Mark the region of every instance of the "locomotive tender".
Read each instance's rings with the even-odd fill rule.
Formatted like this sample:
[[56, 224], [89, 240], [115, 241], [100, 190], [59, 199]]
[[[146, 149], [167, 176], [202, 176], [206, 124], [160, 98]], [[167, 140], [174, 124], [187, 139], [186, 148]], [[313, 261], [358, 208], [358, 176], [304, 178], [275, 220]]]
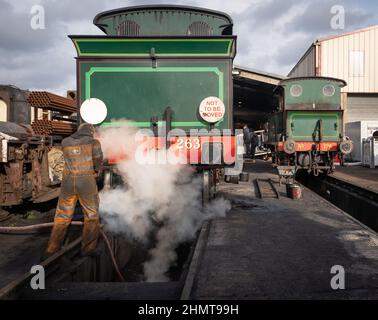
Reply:
[[[233, 118], [232, 109], [233, 99], [232, 62], [236, 52], [236, 36], [232, 35], [233, 22], [227, 14], [205, 9], [182, 6], [153, 5], [129, 7], [99, 13], [94, 19], [94, 24], [107, 35], [101, 36], [70, 36], [77, 50], [77, 101], [79, 106], [88, 98], [98, 98], [106, 104], [108, 112], [105, 121], [99, 125], [105, 127], [133, 126], [139, 128], [150, 128], [156, 137], [151, 137], [151, 145], [158, 148], [161, 144], [158, 139], [164, 132], [167, 146], [173, 146], [187, 158], [188, 163], [193, 164], [202, 169], [229, 166], [233, 166], [236, 156], [236, 143], [233, 131]], [[123, 155], [116, 155], [108, 162], [116, 164]], [[175, 134], [167, 136], [173, 128]], [[119, 119], [125, 119], [133, 121], [123, 122]], [[224, 134], [225, 130], [231, 134]]]
[[329, 174], [334, 168], [334, 160], [337, 155], [341, 160], [345, 154], [352, 152], [353, 144], [348, 138], [344, 136], [343, 117], [340, 89], [346, 85], [345, 81], [339, 79], [323, 77], [299, 77], [286, 79], [280, 82], [276, 89], [279, 99], [279, 107], [268, 120], [268, 143], [272, 149], [274, 165], [282, 167], [291, 167], [296, 169], [304, 169], [317, 175], [321, 173]]

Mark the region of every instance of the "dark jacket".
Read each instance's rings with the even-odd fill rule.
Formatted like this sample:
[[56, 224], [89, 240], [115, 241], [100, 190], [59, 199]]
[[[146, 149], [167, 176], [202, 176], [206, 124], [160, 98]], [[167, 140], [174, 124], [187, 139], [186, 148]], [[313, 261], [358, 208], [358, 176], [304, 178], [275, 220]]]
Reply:
[[259, 145], [259, 139], [258, 135], [255, 132], [251, 132], [251, 143], [256, 146]]
[[251, 143], [251, 137], [249, 128], [243, 128], [243, 135], [244, 143], [247, 144]]

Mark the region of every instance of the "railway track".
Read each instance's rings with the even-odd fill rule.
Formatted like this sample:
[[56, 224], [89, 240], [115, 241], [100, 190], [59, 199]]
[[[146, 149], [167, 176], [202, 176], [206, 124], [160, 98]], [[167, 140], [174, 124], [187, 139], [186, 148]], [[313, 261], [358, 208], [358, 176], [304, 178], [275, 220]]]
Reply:
[[354, 193], [360, 196], [365, 198], [367, 200], [373, 201], [377, 203], [378, 203], [378, 195], [377, 193], [350, 183], [343, 181], [331, 176], [326, 176], [325, 180], [328, 184], [332, 184], [339, 187]]
[[[59, 265], [62, 257], [66, 256], [71, 256], [75, 254], [79, 250], [81, 242], [81, 237], [78, 237], [58, 252], [39, 264], [39, 265], [43, 267], [45, 271], [45, 276], [48, 277], [59, 269]], [[16, 299], [20, 294], [24, 290], [30, 285], [30, 280], [35, 275], [30, 272], [26, 272], [4, 287], [0, 289], [0, 300]]]
[[259, 198], [263, 199], [268, 198], [274, 198], [279, 199], [279, 194], [273, 183], [274, 182], [270, 179], [255, 179], [254, 181]]
[[[138, 281], [124, 282], [119, 280], [113, 266], [104, 267], [104, 262], [109, 264], [108, 249], [105, 253], [108, 255], [104, 258], [104, 252], [105, 240], [98, 244], [101, 250], [101, 257], [80, 257], [81, 237], [75, 233], [76, 238], [71, 237], [70, 242], [60, 251], [39, 264], [45, 269], [46, 289], [42, 290], [32, 290], [30, 284], [31, 280], [34, 275], [28, 271], [20, 275], [0, 289], [0, 300], [30, 299], [35, 300], [54, 300], [107, 299], [185, 299], [189, 296], [192, 285], [193, 273], [197, 265], [192, 263], [193, 254], [198, 257], [198, 248], [202, 249], [204, 238], [204, 231], [200, 231], [201, 241], [192, 244], [188, 252], [186, 260], [182, 267], [181, 274], [178, 278], [168, 282], [154, 283]], [[107, 278], [101, 277], [101, 269], [106, 269]], [[117, 251], [112, 240], [110, 246]], [[190, 268], [192, 278], [187, 275]]]
[[[196, 247], [196, 242], [187, 244], [188, 249], [180, 249], [183, 253], [177, 254], [182, 257], [183, 266], [180, 262], [169, 275], [171, 280], [167, 283], [153, 284], [141, 281], [136, 263], [122, 264], [122, 272], [127, 278], [127, 282], [118, 282], [119, 278], [114, 271], [108, 252], [105, 241], [101, 241], [102, 246], [101, 255], [106, 257], [100, 257], [101, 261], [94, 257], [81, 258], [80, 253], [80, 234], [79, 221], [73, 221], [75, 236], [70, 238], [70, 242], [62, 251], [39, 264], [45, 268], [46, 280], [46, 290], [31, 290], [30, 281], [34, 275], [29, 272], [31, 265], [39, 263], [31, 263], [30, 267], [23, 262], [23, 274], [15, 275], [10, 283], [4, 282], [6, 286], [0, 289], [0, 300], [5, 299], [86, 299], [114, 299], [179, 299], [184, 298], [190, 294], [186, 278], [186, 274], [191, 263], [191, 258]], [[43, 229], [49, 232], [50, 221], [45, 221], [44, 226], [40, 226], [38, 230], [30, 231], [23, 221], [15, 232], [0, 230], [3, 236], [18, 237], [10, 234], [22, 232], [24, 234], [37, 233]], [[116, 238], [111, 244], [114, 256], [123, 252], [117, 246], [118, 242]], [[140, 258], [137, 254], [136, 260], [141, 266]], [[135, 245], [128, 243], [126, 250]], [[6, 225], [13, 226], [11, 222], [2, 226], [5, 230]], [[41, 252], [45, 249], [41, 247], [39, 251]], [[107, 289], [103, 288], [105, 282]], [[109, 240], [114, 240], [112, 235]], [[182, 292], [185, 286], [185, 294]], [[107, 264], [105, 269], [103, 263]], [[102, 275], [106, 274], [107, 278]]]
[[305, 175], [298, 175], [296, 180], [318, 194], [328, 201], [349, 214], [360, 222], [377, 232], [378, 230], [378, 194], [374, 192], [341, 180], [331, 176], [323, 177], [316, 177]]
[[[96, 256], [82, 256], [80, 253], [81, 237], [71, 233], [68, 237], [68, 244], [59, 251], [48, 258], [40, 262], [32, 264], [32, 266], [39, 266], [43, 267], [45, 281], [50, 281], [51, 277], [55, 279], [55, 282], [66, 278], [70, 278], [73, 273], [80, 273], [82, 266], [89, 261], [90, 266], [84, 267], [92, 276], [92, 280], [96, 280], [98, 277], [97, 269], [103, 267], [99, 261], [95, 261]], [[27, 271], [0, 289], [0, 300], [17, 298], [21, 292], [29, 287], [30, 280], [33, 278], [34, 274], [29, 271]], [[101, 255], [107, 254], [111, 261], [116, 277], [122, 282], [126, 281], [120, 271], [115, 254], [116, 249], [114, 245], [117, 241], [112, 238], [112, 243], [102, 228], [100, 228], [100, 236], [102, 240], [98, 247], [101, 249]], [[15, 235], [34, 234], [39, 232], [44, 229], [50, 229], [53, 225], [52, 221], [48, 223], [44, 223], [15, 227], [8, 227], [0, 226], [0, 233], [7, 235], [11, 234]], [[72, 221], [71, 226], [82, 226], [84, 222], [78, 221]], [[110, 269], [110, 277], [113, 277], [113, 273]]]

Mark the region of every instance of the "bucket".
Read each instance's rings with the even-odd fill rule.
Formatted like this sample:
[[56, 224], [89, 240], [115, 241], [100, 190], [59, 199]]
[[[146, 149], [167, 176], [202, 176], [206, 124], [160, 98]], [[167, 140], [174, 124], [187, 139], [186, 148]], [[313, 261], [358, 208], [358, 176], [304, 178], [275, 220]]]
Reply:
[[297, 200], [295, 199], [299, 199], [302, 197], [302, 193], [300, 185], [292, 183], [288, 183], [290, 184], [286, 184], [286, 188], [287, 196], [292, 199]]
[[241, 173], [240, 173], [239, 177], [240, 181], [244, 182], [248, 182], [249, 180], [249, 173], [247, 172], [243, 172]]

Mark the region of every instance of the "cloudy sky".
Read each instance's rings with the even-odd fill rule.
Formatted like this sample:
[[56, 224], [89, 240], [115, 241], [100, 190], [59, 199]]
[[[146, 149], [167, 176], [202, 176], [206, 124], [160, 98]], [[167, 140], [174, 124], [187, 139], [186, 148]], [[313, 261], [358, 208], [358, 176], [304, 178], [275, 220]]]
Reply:
[[[169, 0], [162, 1], [147, 0], [143, 1], [129, 0], [0, 0], [0, 84], [11, 84], [27, 89], [46, 90], [62, 94], [68, 89], [75, 89], [75, 60], [76, 52], [67, 34], [103, 34], [100, 30], [92, 24], [94, 16], [101, 11], [132, 5], [153, 4], [174, 4], [198, 6], [226, 12], [234, 19], [234, 34], [238, 36], [238, 51], [235, 64], [274, 73], [286, 75], [314, 40], [327, 35], [349, 31], [378, 23], [378, 1], [374, 0], [248, 0]], [[345, 9], [345, 30], [332, 30], [330, 23], [332, 17], [331, 8], [335, 5], [342, 5]], [[33, 16], [30, 9], [37, 4], [44, 6], [45, 14], [45, 30], [33, 30], [30, 23]]]

